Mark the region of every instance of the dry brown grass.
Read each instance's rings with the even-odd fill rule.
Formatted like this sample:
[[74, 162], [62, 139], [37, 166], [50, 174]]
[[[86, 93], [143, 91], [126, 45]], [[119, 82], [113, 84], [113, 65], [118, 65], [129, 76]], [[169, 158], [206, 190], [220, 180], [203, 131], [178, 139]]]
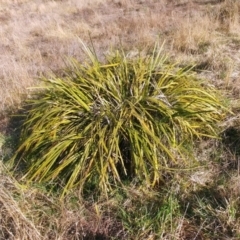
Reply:
[[31, 220], [31, 218], [28, 218], [27, 215], [26, 207], [25, 205], [23, 210], [19, 205], [19, 203], [13, 195], [19, 195], [21, 192], [16, 183], [15, 180], [5, 174], [5, 170], [3, 165], [1, 162], [0, 169], [0, 215], [0, 239], [41, 239], [41, 235], [39, 231]]
[[[78, 37], [88, 43], [92, 37], [97, 52], [101, 55], [111, 46], [115, 47], [121, 44], [131, 51], [151, 45], [157, 40], [167, 40], [166, 50], [173, 55], [183, 53], [181, 60], [193, 55], [200, 55], [193, 58], [195, 62], [205, 61], [206, 55], [210, 66], [212, 59], [215, 72], [222, 68], [221, 55], [219, 60], [214, 55], [216, 46], [225, 56], [225, 51], [231, 51], [230, 56], [236, 60], [235, 54], [238, 50], [232, 48], [239, 46], [240, 42], [239, 31], [239, 2], [234, 0], [224, 1], [180, 1], [174, 0], [148, 1], [132, 0], [120, 1], [116, 0], [112, 1], [108, 0], [80, 1], [75, 0], [61, 1], [1, 0], [0, 16], [1, 28], [0, 34], [1, 40], [0, 49], [1, 53], [0, 60], [1, 71], [0, 94], [1, 98], [0, 111], [2, 112], [8, 108], [18, 106], [23, 98], [22, 94], [29, 93], [27, 88], [36, 84], [36, 78], [40, 75], [52, 71], [57, 71], [63, 67], [63, 58], [67, 56], [73, 56], [79, 59], [83, 59]], [[226, 71], [227, 79], [231, 74], [236, 75], [235, 68], [231, 66]], [[235, 42], [226, 44], [226, 40]], [[222, 49], [224, 45], [228, 49]]]
[[[6, 134], [8, 114], [21, 106], [21, 102], [32, 92], [27, 88], [38, 85], [38, 76], [60, 71], [64, 66], [64, 57], [74, 57], [81, 60], [85, 57], [82, 52], [79, 38], [89, 45], [91, 37], [95, 48], [100, 57], [111, 47], [117, 47], [121, 45], [133, 54], [139, 49], [144, 49], [158, 41], [165, 42], [165, 51], [182, 65], [194, 65], [200, 76], [206, 77], [217, 87], [225, 90], [227, 95], [234, 101], [234, 109], [238, 119], [240, 107], [239, 99], [240, 95], [240, 1], [236, 0], [121, 0], [70, 0], [66, 1], [56, 0], [0, 0], [0, 98], [0, 133]], [[0, 239], [93, 239], [97, 237], [107, 239], [114, 235], [121, 239], [127, 239], [126, 231], [108, 208], [112, 203], [100, 204], [96, 205], [84, 202], [81, 198], [75, 195], [74, 200], [66, 199], [62, 202], [58, 202], [57, 198], [35, 187], [27, 189], [19, 185], [15, 179], [9, 176], [4, 166], [0, 163]], [[229, 174], [225, 190], [219, 189], [228, 208], [212, 211], [214, 216], [223, 224], [216, 224], [215, 230], [229, 227], [238, 233], [236, 217], [240, 214], [234, 213], [232, 209], [238, 209], [239, 199], [236, 195], [239, 191], [239, 170], [235, 167]], [[208, 170], [192, 172], [187, 183], [184, 179], [179, 182], [188, 190], [203, 187], [201, 183], [213, 185], [212, 179], [218, 178], [221, 171], [226, 173], [226, 168], [219, 168]], [[175, 239], [188, 239], [180, 236], [186, 232], [184, 228], [194, 224], [185, 215], [179, 219], [179, 227], [175, 231]], [[211, 160], [209, 156], [214, 157], [204, 147], [202, 156], [206, 162]], [[226, 162], [230, 162], [231, 154], [224, 155]], [[195, 225], [192, 231], [194, 237], [198, 233]], [[220, 152], [215, 145], [212, 152]], [[207, 225], [203, 222], [200, 228], [212, 226]], [[149, 239], [156, 239], [154, 235], [149, 235]], [[189, 193], [184, 189], [184, 197]], [[239, 156], [233, 156], [238, 162]], [[205, 176], [205, 180], [201, 177], [201, 173]], [[99, 212], [99, 208], [106, 209]]]
[[6, 174], [6, 170], [1, 161], [0, 164], [0, 239], [22, 240], [65, 239], [108, 239], [112, 236], [120, 237], [118, 239], [123, 239], [126, 234], [123, 229], [121, 222], [116, 219], [113, 214], [109, 213], [105, 210], [100, 210], [105, 206], [110, 206], [110, 202], [98, 203], [93, 203], [82, 200], [82, 198], [74, 194], [72, 196], [61, 201], [56, 197], [50, 195], [43, 189], [41, 189], [36, 186], [27, 189], [24, 185], [20, 185], [15, 179]]

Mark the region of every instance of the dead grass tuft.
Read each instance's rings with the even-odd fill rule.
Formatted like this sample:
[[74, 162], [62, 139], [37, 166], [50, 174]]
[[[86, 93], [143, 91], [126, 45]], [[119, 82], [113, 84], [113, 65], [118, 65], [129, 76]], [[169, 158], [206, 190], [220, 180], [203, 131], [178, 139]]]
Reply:
[[42, 239], [41, 234], [34, 224], [31, 218], [26, 217], [26, 212], [21, 208], [17, 199], [19, 195], [22, 191], [15, 181], [10, 177], [5, 175], [4, 173], [6, 170], [1, 162], [0, 163], [1, 178], [0, 183], [0, 216], [1, 214], [0, 223], [0, 238], [3, 239]]

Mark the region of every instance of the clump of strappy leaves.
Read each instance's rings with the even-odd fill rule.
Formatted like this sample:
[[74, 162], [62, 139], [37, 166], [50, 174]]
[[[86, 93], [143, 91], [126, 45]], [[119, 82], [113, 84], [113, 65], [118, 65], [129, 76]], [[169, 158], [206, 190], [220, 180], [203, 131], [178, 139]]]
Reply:
[[85, 47], [89, 60], [83, 64], [73, 59], [67, 70], [64, 77], [52, 77], [42, 79], [44, 83], [43, 91], [31, 100], [28, 107], [29, 110], [23, 127], [21, 143], [13, 160], [26, 162], [26, 178], [31, 181], [46, 182], [59, 179], [64, 183], [64, 193], [77, 186], [81, 189], [92, 186], [106, 192], [115, 184], [122, 184], [124, 180], [138, 179], [139, 182], [143, 181], [149, 186], [153, 186], [161, 180], [162, 172], [170, 170], [176, 167], [187, 167], [192, 161], [192, 156], [189, 156], [189, 149], [193, 146], [194, 140], [209, 137], [217, 137], [218, 130], [217, 124], [224, 116], [226, 112], [225, 106], [214, 89], [198, 79], [190, 71], [170, 63], [160, 49], [156, 46], [150, 55], [139, 55], [131, 59], [122, 51], [115, 51], [106, 56], [105, 62], [101, 62], [93, 51]]

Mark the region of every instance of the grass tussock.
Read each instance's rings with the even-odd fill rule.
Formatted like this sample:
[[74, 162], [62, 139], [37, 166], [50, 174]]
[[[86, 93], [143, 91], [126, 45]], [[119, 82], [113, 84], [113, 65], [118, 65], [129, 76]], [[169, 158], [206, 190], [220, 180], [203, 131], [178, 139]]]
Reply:
[[178, 168], [188, 168], [194, 165], [190, 152], [193, 151], [193, 141], [208, 137], [213, 138], [217, 137], [217, 122], [224, 118], [227, 110], [223, 103], [213, 89], [196, 79], [188, 70], [175, 67], [166, 61], [165, 57], [156, 46], [151, 55], [144, 57], [140, 55], [134, 59], [130, 59], [122, 52], [117, 52], [106, 56], [106, 63], [101, 63], [90, 49], [86, 48], [91, 63], [80, 64], [74, 61], [72, 67], [66, 73], [66, 78], [56, 78], [44, 79], [45, 85], [43, 92], [36, 96], [29, 104], [29, 113], [26, 118], [19, 148], [14, 157], [15, 164], [19, 161], [25, 161], [27, 168], [26, 175], [28, 179], [41, 182], [61, 179], [65, 192], [77, 185], [83, 190], [87, 186], [97, 187], [107, 193], [113, 184], [123, 183], [124, 178], [130, 180], [135, 178], [139, 181], [146, 181], [147, 185], [153, 187], [162, 180], [162, 172]]

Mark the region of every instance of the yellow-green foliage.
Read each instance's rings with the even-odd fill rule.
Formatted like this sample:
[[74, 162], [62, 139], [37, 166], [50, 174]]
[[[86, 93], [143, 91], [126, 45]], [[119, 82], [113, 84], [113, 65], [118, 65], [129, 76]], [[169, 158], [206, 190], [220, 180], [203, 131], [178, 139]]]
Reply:
[[188, 149], [195, 138], [210, 137], [217, 137], [216, 124], [224, 116], [225, 108], [215, 93], [214, 89], [205, 85], [186, 69], [180, 69], [166, 62], [166, 58], [156, 46], [151, 55], [137, 57], [133, 59], [128, 58], [122, 51], [117, 51], [107, 56], [105, 63], [101, 63], [93, 52], [86, 48], [90, 61], [82, 64], [74, 60], [63, 78], [55, 77], [43, 80], [45, 84], [42, 92], [29, 102], [30, 108], [25, 122], [20, 145], [14, 159], [18, 161], [25, 160], [27, 165], [25, 178], [42, 182], [60, 179], [65, 185], [64, 192], [77, 186], [82, 189], [89, 184], [105, 192], [111, 188], [111, 184], [120, 184], [125, 176], [130, 178], [135, 177], [140, 181], [144, 180], [149, 186], [154, 186], [161, 178], [162, 171], [177, 166], [185, 166], [190, 160], [187, 155]]

